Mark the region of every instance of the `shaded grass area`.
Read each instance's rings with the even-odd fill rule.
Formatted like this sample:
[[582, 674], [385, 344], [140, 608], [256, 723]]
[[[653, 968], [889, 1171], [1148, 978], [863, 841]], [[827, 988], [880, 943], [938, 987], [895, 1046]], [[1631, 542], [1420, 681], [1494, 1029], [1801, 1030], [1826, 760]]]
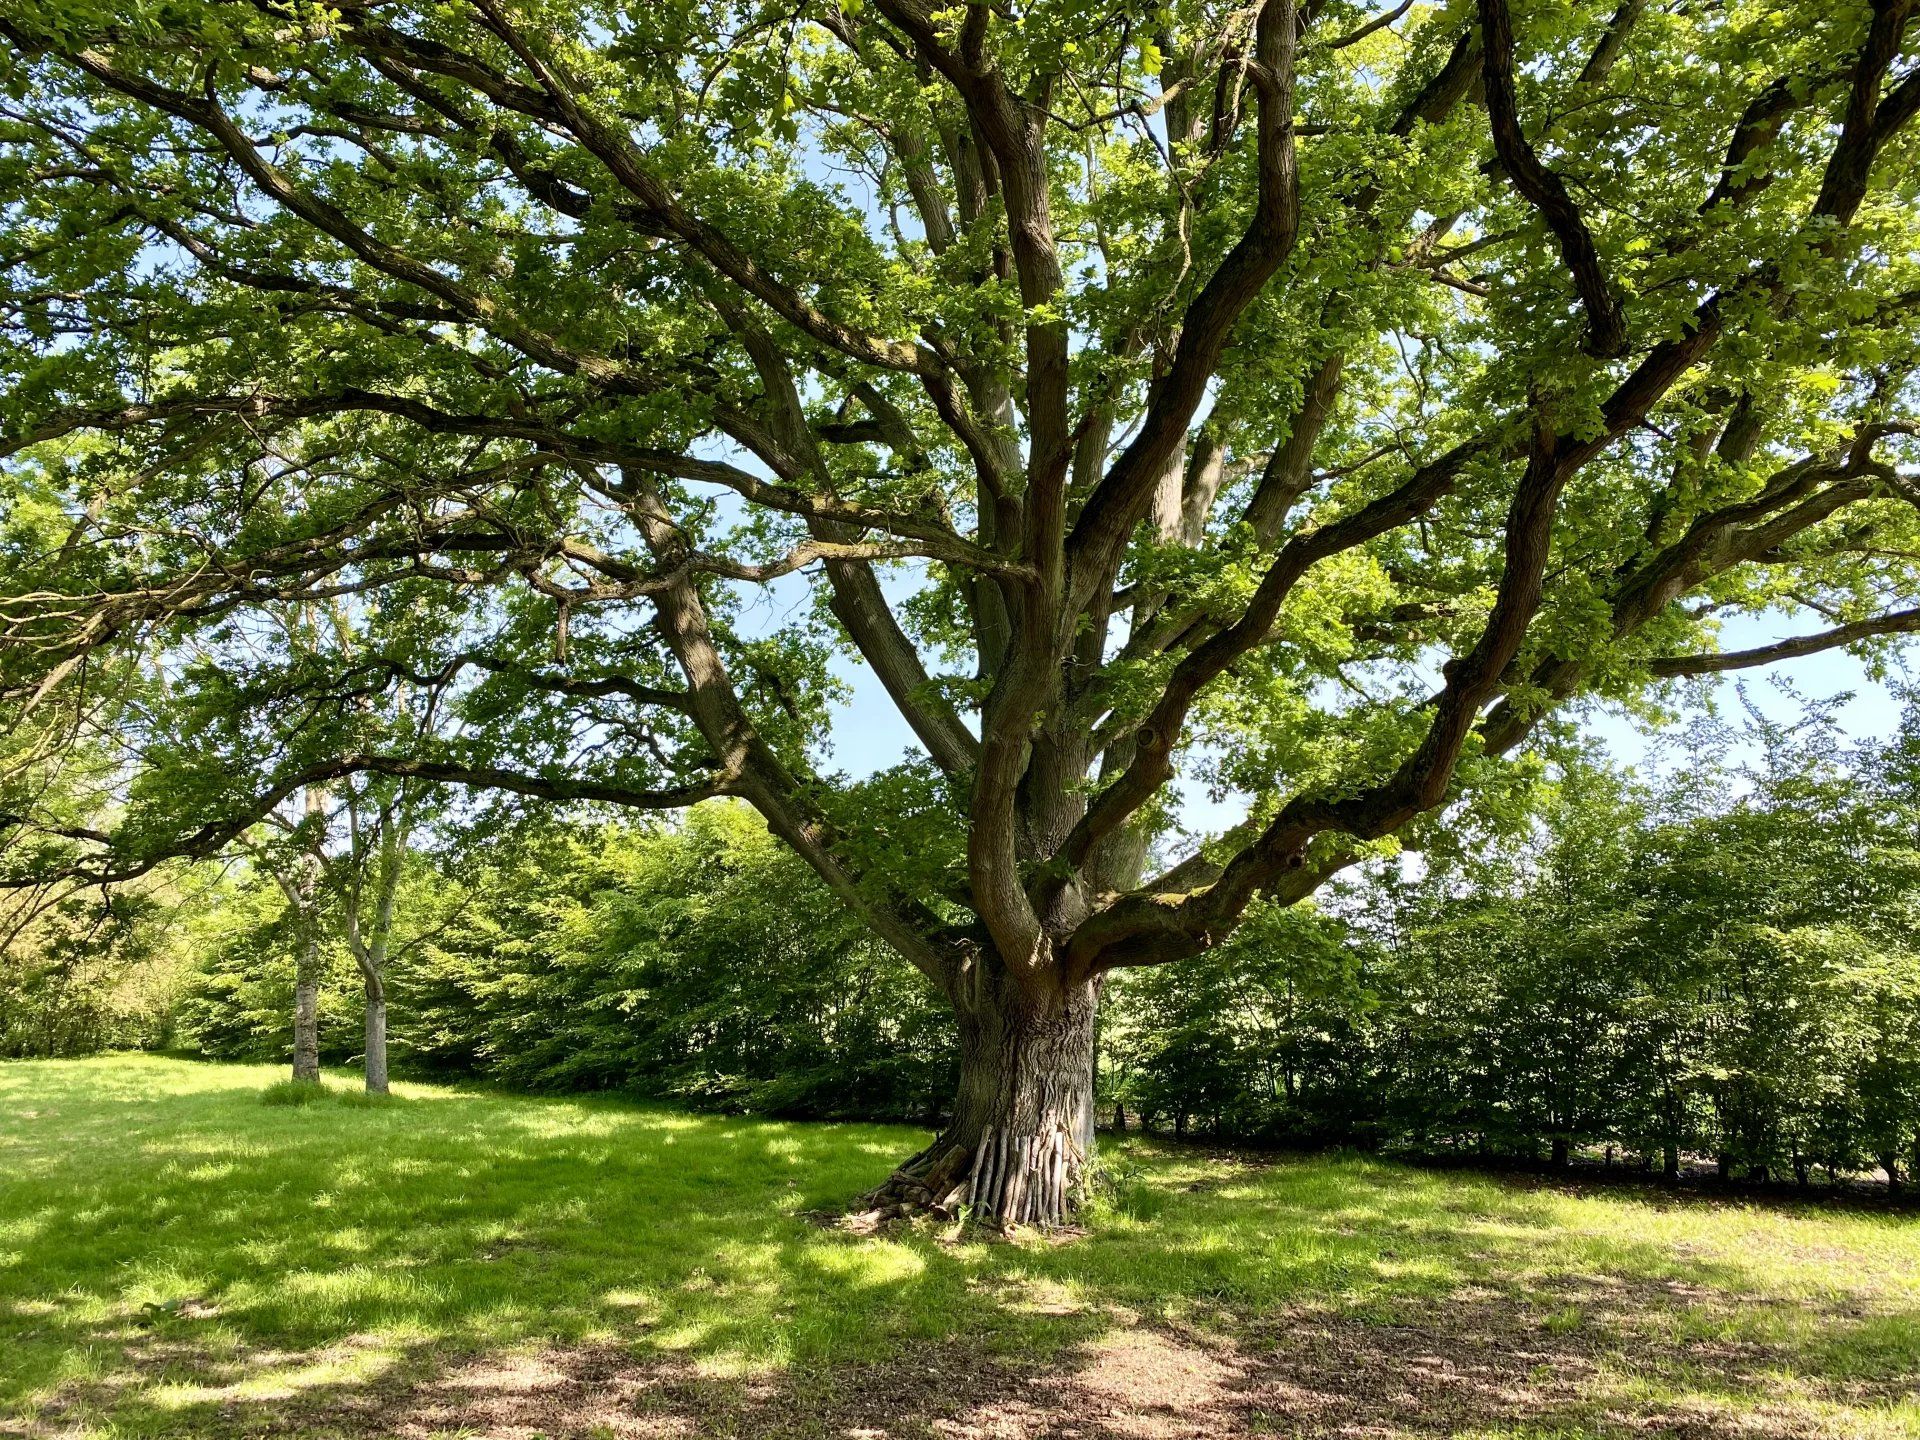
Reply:
[[266, 1103], [278, 1069], [114, 1057], [0, 1064], [0, 1436], [507, 1435], [1406, 1435], [1574, 1437], [1723, 1434], [1920, 1436], [1920, 1218], [1893, 1214], [1567, 1189], [1337, 1157], [1251, 1162], [1132, 1140], [1105, 1152], [1113, 1182], [1088, 1235], [1071, 1243], [985, 1241], [933, 1226], [860, 1237], [812, 1219], [874, 1184], [926, 1138], [909, 1128], [718, 1119], [611, 1099], [541, 1099], [404, 1083], [383, 1103], [341, 1089], [311, 1104]]

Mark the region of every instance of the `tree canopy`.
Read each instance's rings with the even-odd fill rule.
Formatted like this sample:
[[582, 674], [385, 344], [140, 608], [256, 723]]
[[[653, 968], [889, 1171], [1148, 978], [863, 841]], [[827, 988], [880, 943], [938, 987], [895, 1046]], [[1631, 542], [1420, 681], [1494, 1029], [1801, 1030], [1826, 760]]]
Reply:
[[[955, 1004], [969, 1056], [1089, 1026], [1103, 972], [1188, 958], [1224, 940], [1256, 897], [1292, 902], [1465, 790], [1500, 785], [1530, 734], [1583, 695], [1642, 704], [1661, 682], [1920, 629], [1914, 569], [1920, 68], [1911, 1], [1591, 3], [924, 4], [917, 0], [752, 5], [524, 0], [314, 5], [253, 0], [0, 0], [4, 515], [0, 679], [19, 723], [54, 747], [96, 730], [126, 749], [117, 826], [41, 812], [27, 783], [6, 809], [39, 838], [32, 861], [108, 880], [223, 846], [296, 790], [365, 771], [557, 800], [662, 809], [736, 795]], [[836, 652], [870, 666], [921, 744], [918, 759], [857, 782], [829, 768]], [[1026, 1135], [1067, 1099], [1015, 1078], [964, 1082], [954, 1146], [979, 1169], [983, 1128]], [[398, 749], [369, 717], [398, 686], [443, 693], [462, 724]], [[350, 653], [283, 643], [289, 613], [342, 603], [364, 638]], [[1221, 836], [1187, 836], [1177, 822], [1183, 783], [1240, 798], [1248, 818]], [[1805, 616], [1799, 639], [1721, 654], [1713, 636], [1730, 614]]]

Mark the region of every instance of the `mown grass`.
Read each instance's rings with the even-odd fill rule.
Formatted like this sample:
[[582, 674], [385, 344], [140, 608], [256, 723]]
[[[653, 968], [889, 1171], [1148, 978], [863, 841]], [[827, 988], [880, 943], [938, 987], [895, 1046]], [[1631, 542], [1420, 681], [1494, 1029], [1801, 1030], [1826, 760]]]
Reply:
[[[1260, 1375], [1351, 1364], [1362, 1382], [1415, 1396], [1381, 1433], [1592, 1436], [1701, 1432], [1920, 1436], [1920, 1221], [1910, 1214], [1671, 1199], [1652, 1191], [1582, 1191], [1336, 1157], [1253, 1163], [1135, 1140], [1107, 1149], [1114, 1183], [1087, 1236], [1070, 1244], [992, 1242], [932, 1226], [863, 1237], [818, 1223], [924, 1140], [911, 1129], [712, 1118], [612, 1099], [541, 1099], [404, 1083], [382, 1104], [339, 1090], [307, 1105], [266, 1103], [278, 1070], [133, 1057], [0, 1064], [0, 1435], [370, 1434], [388, 1423], [329, 1409], [345, 1396], [409, 1396], [473, 1357], [593, 1352], [722, 1386], [774, 1377], [789, 1388], [782, 1433], [811, 1433], [807, 1398], [906, 1358], [987, 1356], [1007, 1374], [1082, 1373], [1116, 1332], [1166, 1333], [1188, 1348], [1240, 1357], [1217, 1433], [1321, 1434], [1315, 1410], [1277, 1408]], [[1461, 1367], [1511, 1378], [1422, 1414], [1411, 1350], [1449, 1348]], [[903, 1414], [871, 1417], [875, 1434], [920, 1434]], [[818, 1433], [839, 1433], [848, 1398], [821, 1408]], [[1330, 1348], [1324, 1363], [1299, 1348], [1308, 1333]]]

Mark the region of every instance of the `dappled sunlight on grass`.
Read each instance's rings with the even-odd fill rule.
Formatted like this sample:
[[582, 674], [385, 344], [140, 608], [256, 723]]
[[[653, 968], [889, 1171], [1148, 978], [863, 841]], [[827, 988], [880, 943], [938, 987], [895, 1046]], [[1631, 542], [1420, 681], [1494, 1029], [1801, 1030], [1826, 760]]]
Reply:
[[1336, 1156], [1259, 1164], [1138, 1140], [1110, 1149], [1114, 1181], [1083, 1240], [1005, 1244], [934, 1226], [860, 1237], [808, 1219], [873, 1185], [924, 1138], [912, 1129], [710, 1118], [608, 1098], [543, 1099], [407, 1084], [389, 1104], [350, 1104], [338, 1090], [302, 1106], [260, 1103], [278, 1070], [124, 1058], [0, 1067], [0, 1433], [207, 1434], [216, 1414], [242, 1434], [247, 1407], [300, 1396], [406, 1394], [464, 1358], [605, 1348], [635, 1364], [653, 1356], [709, 1377], [821, 1374], [939, 1344], [1051, 1364], [1131, 1325], [1206, 1326], [1259, 1357], [1274, 1346], [1261, 1327], [1308, 1315], [1359, 1328], [1410, 1324], [1444, 1306], [1581, 1353], [1586, 1390], [1612, 1404], [1771, 1405], [1857, 1417], [1889, 1434], [1920, 1435], [1920, 1419], [1899, 1385], [1920, 1368], [1920, 1223], [1911, 1216], [1673, 1200], [1634, 1190], [1587, 1193]]

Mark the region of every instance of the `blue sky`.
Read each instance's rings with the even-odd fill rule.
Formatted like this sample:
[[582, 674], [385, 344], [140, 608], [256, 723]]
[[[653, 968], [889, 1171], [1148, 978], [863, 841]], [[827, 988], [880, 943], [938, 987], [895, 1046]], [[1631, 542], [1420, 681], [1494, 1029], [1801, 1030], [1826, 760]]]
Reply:
[[[1870, 677], [1861, 661], [1837, 649], [1775, 665], [1716, 677], [1708, 682], [1724, 714], [1736, 723], [1741, 716], [1735, 687], [1744, 682], [1748, 696], [1765, 715], [1786, 721], [1797, 717], [1801, 708], [1788, 689], [1809, 700], [1825, 700], [1847, 692], [1853, 696], [1837, 713], [1844, 731], [1855, 740], [1889, 734], [1898, 722], [1899, 708], [1883, 683]], [[855, 776], [865, 776], [917, 751], [917, 742], [870, 670], [856, 658], [842, 658], [834, 667], [853, 693], [834, 720], [832, 740], [833, 762]], [[1616, 761], [1636, 769], [1658, 768], [1665, 762], [1656, 749], [1662, 735], [1647, 733], [1624, 715], [1595, 707], [1585, 715], [1588, 733], [1598, 736]], [[1733, 618], [1722, 627], [1722, 649], [1737, 650], [1772, 642], [1803, 630], [1778, 615]], [[1182, 809], [1182, 821], [1190, 829], [1216, 831], [1239, 817], [1232, 805], [1218, 805], [1194, 790]], [[796, 586], [769, 597], [770, 620], [806, 601]]]

